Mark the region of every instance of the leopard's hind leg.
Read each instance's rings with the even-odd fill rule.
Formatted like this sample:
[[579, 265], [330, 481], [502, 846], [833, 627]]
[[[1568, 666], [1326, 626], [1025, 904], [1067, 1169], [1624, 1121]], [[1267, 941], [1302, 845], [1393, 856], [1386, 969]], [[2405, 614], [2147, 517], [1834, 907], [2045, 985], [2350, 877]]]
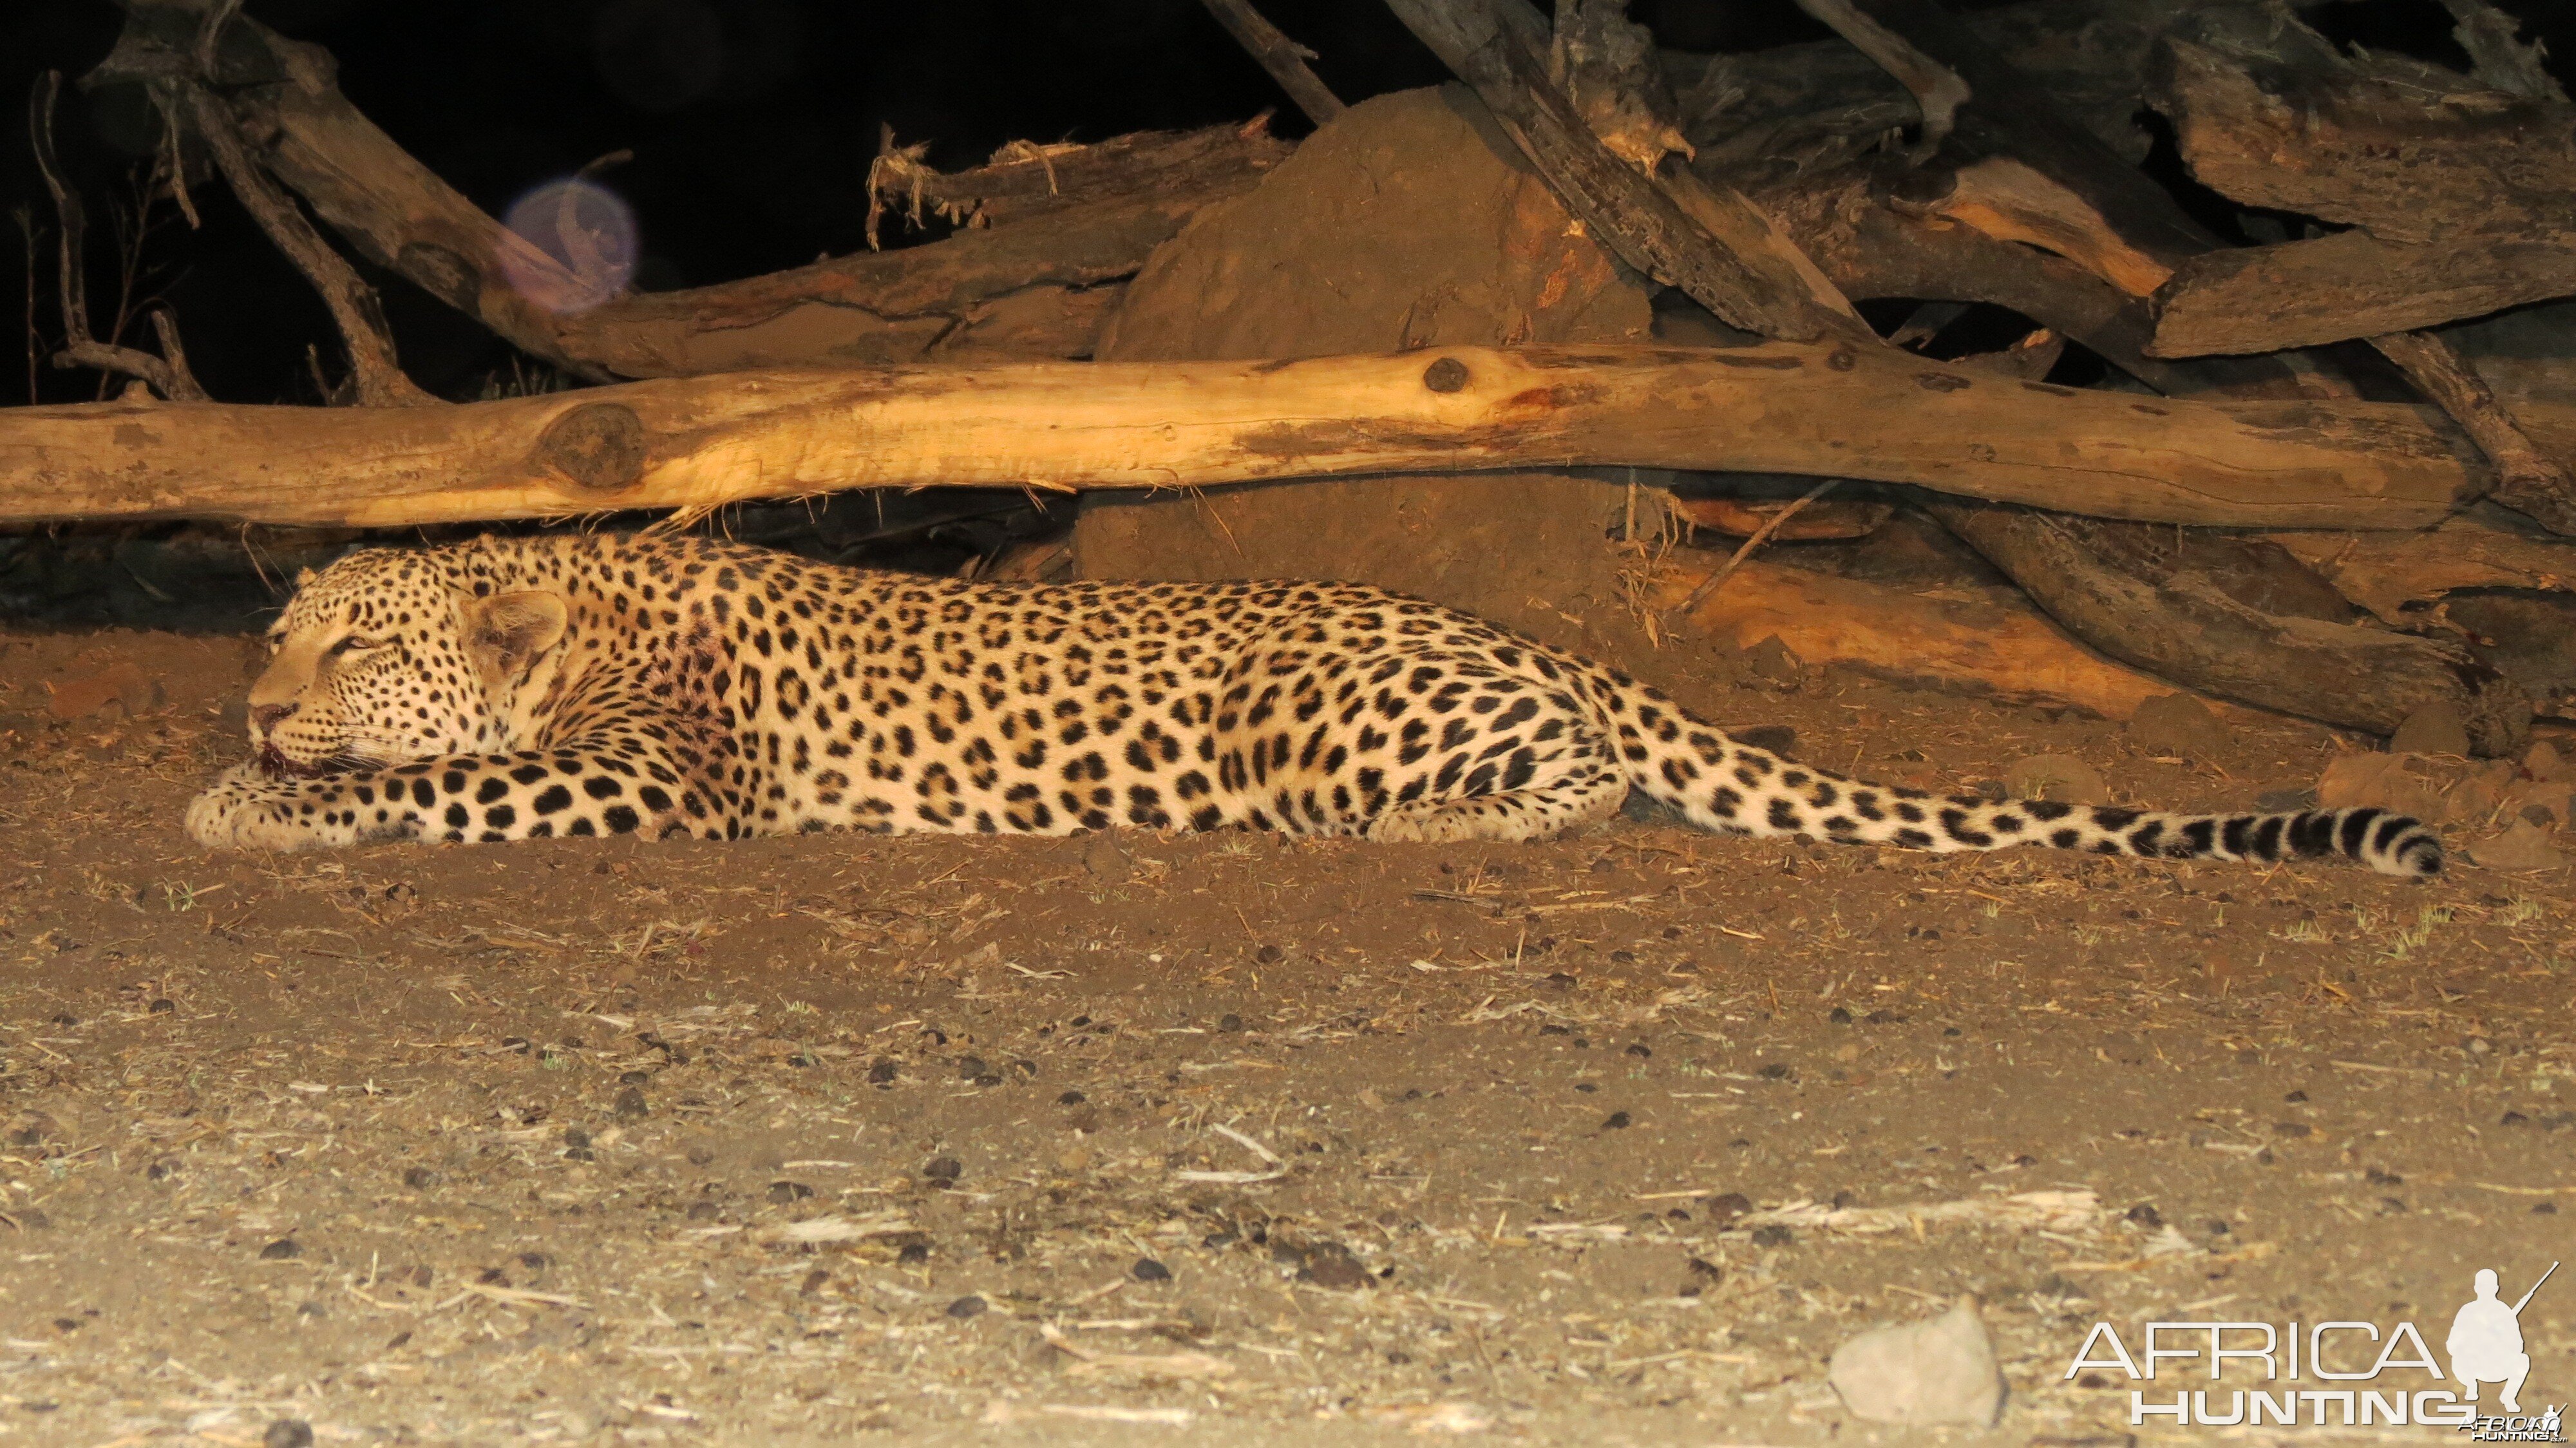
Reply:
[[1605, 743], [1538, 767], [1526, 784], [1492, 793], [1425, 799], [1394, 805], [1369, 822], [1362, 831], [1369, 839], [1387, 841], [1525, 840], [1604, 821], [1619, 812], [1630, 786]]

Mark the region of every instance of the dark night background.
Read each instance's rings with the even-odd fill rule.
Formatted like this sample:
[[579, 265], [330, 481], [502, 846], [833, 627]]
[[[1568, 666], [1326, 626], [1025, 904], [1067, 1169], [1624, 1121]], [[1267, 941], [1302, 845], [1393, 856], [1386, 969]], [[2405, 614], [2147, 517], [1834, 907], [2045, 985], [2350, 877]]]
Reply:
[[[604, 179], [638, 208], [645, 246], [638, 285], [652, 291], [751, 275], [863, 247], [864, 176], [886, 123], [903, 143], [929, 140], [938, 167], [972, 165], [1008, 139], [1095, 140], [1132, 130], [1234, 122], [1276, 105], [1280, 133], [1299, 136], [1307, 125], [1194, 0], [1110, 0], [1070, 4], [967, 0], [929, 6], [786, 0], [468, 0], [394, 6], [355, 0], [251, 0], [246, 13], [337, 56], [346, 94], [397, 141], [493, 214], [530, 188], [620, 148], [635, 156]], [[165, 197], [155, 204], [133, 300], [156, 294], [174, 306], [198, 374], [219, 399], [248, 402], [317, 400], [304, 352], [313, 343], [336, 378], [336, 343], [318, 302], [216, 183], [197, 188], [204, 229], [191, 233]], [[96, 397], [100, 380], [43, 361], [61, 331], [52, 298], [54, 216], [29, 156], [25, 99], [38, 72], [53, 67], [75, 81], [109, 49], [120, 17], [108, 0], [20, 0], [0, 9], [0, 204], [15, 213], [0, 228], [10, 355], [0, 365], [0, 404]], [[137, 167], [148, 162], [157, 123], [137, 96], [66, 90], [57, 127], [68, 170], [90, 204], [90, 308], [102, 332], [116, 316], [122, 279], [117, 227], [132, 224]], [[1445, 78], [1438, 64], [1376, 0], [1274, 0], [1265, 13], [1320, 55], [1318, 74], [1347, 101]], [[469, 398], [514, 362], [508, 347], [397, 279], [370, 272], [385, 296], [408, 372], [435, 394]], [[1673, 49], [1747, 49], [1825, 34], [1786, 0], [1639, 0], [1631, 9]], [[2328, 30], [2445, 59], [2449, 18], [2430, 0], [2347, 0], [2309, 13]], [[2549, 40], [2560, 64], [2576, 54], [2576, 2], [2531, 0], [2508, 7]], [[23, 218], [37, 238], [31, 339]]]

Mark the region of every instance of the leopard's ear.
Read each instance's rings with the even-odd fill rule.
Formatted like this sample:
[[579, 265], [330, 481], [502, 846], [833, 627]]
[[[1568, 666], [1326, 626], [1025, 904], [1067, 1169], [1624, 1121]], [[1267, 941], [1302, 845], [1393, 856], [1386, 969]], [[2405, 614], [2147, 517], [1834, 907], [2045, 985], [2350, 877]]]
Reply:
[[466, 606], [468, 641], [478, 665], [496, 679], [514, 682], [525, 676], [538, 657], [562, 638], [568, 621], [564, 598], [545, 591], [521, 591], [497, 594], [472, 600]]
[[298, 571], [294, 581], [294, 589], [299, 592], [309, 584], [316, 575], [315, 570], [308, 568], [303, 568]]

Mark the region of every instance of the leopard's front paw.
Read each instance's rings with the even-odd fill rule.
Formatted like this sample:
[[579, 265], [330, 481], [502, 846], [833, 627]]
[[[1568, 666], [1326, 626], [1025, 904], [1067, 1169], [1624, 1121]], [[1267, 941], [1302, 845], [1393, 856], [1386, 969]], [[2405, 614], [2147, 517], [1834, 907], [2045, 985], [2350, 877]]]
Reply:
[[213, 848], [255, 848], [286, 849], [305, 842], [293, 822], [292, 805], [278, 798], [278, 787], [254, 760], [229, 769], [189, 804], [183, 821], [188, 834], [200, 844]]

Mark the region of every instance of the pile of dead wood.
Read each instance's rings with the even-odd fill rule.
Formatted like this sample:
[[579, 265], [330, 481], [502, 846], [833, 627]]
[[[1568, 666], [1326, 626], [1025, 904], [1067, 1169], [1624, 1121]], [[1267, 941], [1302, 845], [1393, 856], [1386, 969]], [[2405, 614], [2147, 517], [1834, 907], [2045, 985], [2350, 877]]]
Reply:
[[[975, 170], [943, 175], [888, 138], [871, 179], [886, 231], [937, 218], [945, 237], [686, 292], [624, 291], [570, 207], [544, 236], [504, 228], [404, 152], [340, 94], [329, 55], [238, 15], [238, 0], [131, 0], [121, 43], [83, 85], [143, 87], [168, 119], [174, 184], [217, 173], [327, 302], [347, 354], [346, 406], [283, 409], [208, 402], [166, 314], [156, 354], [96, 342], [78, 294], [76, 199], [63, 191], [65, 363], [135, 378], [119, 402], [0, 412], [0, 524], [167, 517], [342, 528], [678, 510], [864, 488], [1193, 489], [1284, 480], [1607, 468], [1672, 498], [1672, 517], [1759, 540], [1869, 531], [1900, 508], [1939, 520], [2077, 640], [2129, 669], [2225, 698], [2386, 734], [2411, 717], [2452, 718], [2478, 753], [2517, 749], [2536, 715], [2576, 712], [2576, 660], [2554, 660], [2576, 576], [2576, 404], [2496, 388], [2437, 327], [2576, 294], [2576, 108], [2487, 0], [2448, 0], [2472, 73], [2332, 45], [2277, 1], [2041, 0], [1957, 16], [1933, 0], [1799, 0], [1842, 39], [1733, 57], [1661, 54], [1616, 0], [1559, 0], [1552, 24], [1524, 0], [1387, 0], [1464, 85], [1408, 108], [1385, 97], [1346, 109], [1242, 0], [1207, 3], [1321, 129], [1294, 148], [1262, 123], [1077, 146], [1012, 146]], [[1366, 325], [1209, 329], [1210, 293], [1262, 278], [1222, 221], [1324, 193], [1362, 135], [1436, 135], [1492, 150], [1507, 242]], [[1754, 566], [1663, 579], [1653, 606], [1721, 629], [1750, 608], [1882, 634], [1852, 656], [1956, 654], [2008, 692], [2108, 707], [2136, 683], [2057, 689], [2012, 678], [2096, 657]], [[584, 384], [544, 395], [448, 405], [410, 383], [375, 298], [341, 247], [405, 278]], [[2214, 236], [2145, 170], [2150, 112], [2169, 127], [2193, 179], [2239, 205], [2248, 246]], [[1934, 361], [1922, 350], [1970, 306], [2017, 319], [2000, 349]], [[2103, 363], [2081, 388], [2046, 381], [2071, 352]], [[35, 97], [39, 160], [48, 160], [54, 82]]]

